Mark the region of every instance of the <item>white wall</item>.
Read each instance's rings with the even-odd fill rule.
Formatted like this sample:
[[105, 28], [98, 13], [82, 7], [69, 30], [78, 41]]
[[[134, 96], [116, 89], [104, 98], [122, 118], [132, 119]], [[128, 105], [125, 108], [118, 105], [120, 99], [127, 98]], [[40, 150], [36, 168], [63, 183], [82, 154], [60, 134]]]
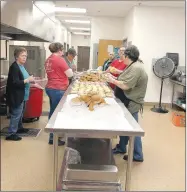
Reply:
[[128, 13], [124, 19], [124, 28], [123, 39], [126, 39], [127, 37], [128, 42], [131, 41], [133, 42], [134, 34], [134, 24], [135, 20], [134, 9], [133, 7]]
[[91, 40], [90, 59], [90, 68], [92, 67], [93, 63], [93, 44], [95, 43], [99, 43], [99, 39], [103, 39], [118, 40], [122, 40], [124, 35], [123, 31], [124, 29], [124, 18], [106, 17], [93, 17], [91, 20]]
[[64, 42], [66, 42], [67, 44], [68, 38], [68, 33], [67, 29], [65, 29], [64, 34]]
[[[151, 7], [136, 7], [134, 14], [134, 28], [133, 26], [134, 33], [133, 40], [132, 44], [136, 45], [140, 51], [140, 56], [144, 63], [147, 72], [149, 77], [148, 86], [147, 92], [145, 100], [147, 102], [159, 102], [160, 87], [160, 83], [161, 83], [160, 79], [156, 77], [153, 73], [152, 68], [152, 58], [160, 58], [166, 55], [166, 52], [173, 52], [179, 53], [179, 62], [180, 66], [185, 66], [185, 8], [173, 8]], [[171, 101], [172, 89], [171, 84], [168, 79], [165, 82], [163, 90], [163, 97], [162, 101], [166, 103], [170, 103]]]
[[69, 44], [69, 48], [73, 47], [72, 46], [72, 36], [71, 32], [68, 32], [67, 44], [68, 43]]
[[[78, 46], [90, 46], [90, 36], [86, 36], [88, 37], [86, 39], [85, 36], [81, 35], [72, 35], [71, 38], [71, 45], [74, 46], [75, 49], [78, 54]], [[77, 56], [75, 59], [75, 63], [77, 63]]]

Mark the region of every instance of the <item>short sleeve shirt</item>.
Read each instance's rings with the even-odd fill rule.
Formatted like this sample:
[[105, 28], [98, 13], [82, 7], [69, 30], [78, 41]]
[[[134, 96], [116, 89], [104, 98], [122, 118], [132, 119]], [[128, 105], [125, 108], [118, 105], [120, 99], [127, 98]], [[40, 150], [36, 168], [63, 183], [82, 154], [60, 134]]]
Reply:
[[[123, 71], [127, 66], [124, 62], [119, 60], [118, 58], [117, 60], [115, 60], [111, 63], [110, 67], [114, 67], [119, 70], [122, 70]], [[111, 83], [110, 84], [111, 88], [114, 89], [115, 87], [115, 85]], [[120, 75], [116, 74], [112, 74], [113, 76], [117, 77]]]
[[66, 90], [69, 84], [69, 82], [68, 78], [65, 73], [69, 68], [69, 67], [63, 58], [58, 56], [54, 54], [53, 54], [46, 60], [45, 65], [45, 69], [47, 74], [48, 82], [46, 86], [48, 88], [60, 90]]
[[143, 105], [146, 92], [148, 80], [148, 76], [144, 69], [143, 64], [137, 61], [138, 62], [134, 63], [125, 69], [123, 73], [118, 77], [118, 80], [121, 81], [129, 87], [129, 89], [128, 90], [124, 90], [124, 95], [125, 93], [126, 97], [136, 102], [130, 102], [128, 108], [131, 113], [134, 113], [139, 111], [141, 107], [141, 105], [142, 103]]

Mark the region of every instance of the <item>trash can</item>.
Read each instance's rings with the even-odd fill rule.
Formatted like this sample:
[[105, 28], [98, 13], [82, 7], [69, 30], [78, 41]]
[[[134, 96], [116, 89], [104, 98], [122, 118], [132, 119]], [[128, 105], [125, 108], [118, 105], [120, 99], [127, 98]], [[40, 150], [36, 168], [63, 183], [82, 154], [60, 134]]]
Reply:
[[29, 99], [26, 104], [26, 105], [23, 118], [23, 122], [32, 122], [38, 120], [42, 114], [43, 96], [43, 91], [46, 83], [46, 79], [35, 78], [35, 83], [33, 84], [31, 84]]

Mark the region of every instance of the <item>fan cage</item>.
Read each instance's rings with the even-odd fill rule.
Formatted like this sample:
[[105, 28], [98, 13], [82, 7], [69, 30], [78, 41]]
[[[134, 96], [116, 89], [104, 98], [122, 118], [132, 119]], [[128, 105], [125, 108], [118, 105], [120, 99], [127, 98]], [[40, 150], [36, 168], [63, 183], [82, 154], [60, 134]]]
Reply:
[[174, 73], [175, 72], [175, 68], [176, 68], [174, 63], [170, 58], [164, 57], [159, 59], [158, 59], [153, 66], [153, 71], [156, 76], [163, 79], [171, 77]]

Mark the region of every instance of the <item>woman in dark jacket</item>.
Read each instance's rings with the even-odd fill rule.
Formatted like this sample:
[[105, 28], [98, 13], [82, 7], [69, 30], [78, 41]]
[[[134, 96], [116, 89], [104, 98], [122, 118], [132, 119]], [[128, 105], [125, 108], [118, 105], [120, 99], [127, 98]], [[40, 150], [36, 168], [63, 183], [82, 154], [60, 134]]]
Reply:
[[27, 101], [29, 97], [30, 87], [30, 82], [34, 82], [34, 78], [28, 74], [28, 73], [24, 67], [27, 57], [27, 51], [26, 49], [22, 47], [17, 47], [14, 52], [15, 62], [10, 66], [9, 71], [7, 82], [6, 92], [7, 98], [7, 105], [9, 106], [10, 110], [10, 116], [11, 114], [10, 122], [8, 130], [9, 134], [6, 138], [6, 140], [10, 140], [17, 141], [21, 140], [22, 138], [17, 135], [17, 133], [24, 133], [28, 132], [28, 129], [24, 129], [22, 123], [22, 119], [26, 101]]

